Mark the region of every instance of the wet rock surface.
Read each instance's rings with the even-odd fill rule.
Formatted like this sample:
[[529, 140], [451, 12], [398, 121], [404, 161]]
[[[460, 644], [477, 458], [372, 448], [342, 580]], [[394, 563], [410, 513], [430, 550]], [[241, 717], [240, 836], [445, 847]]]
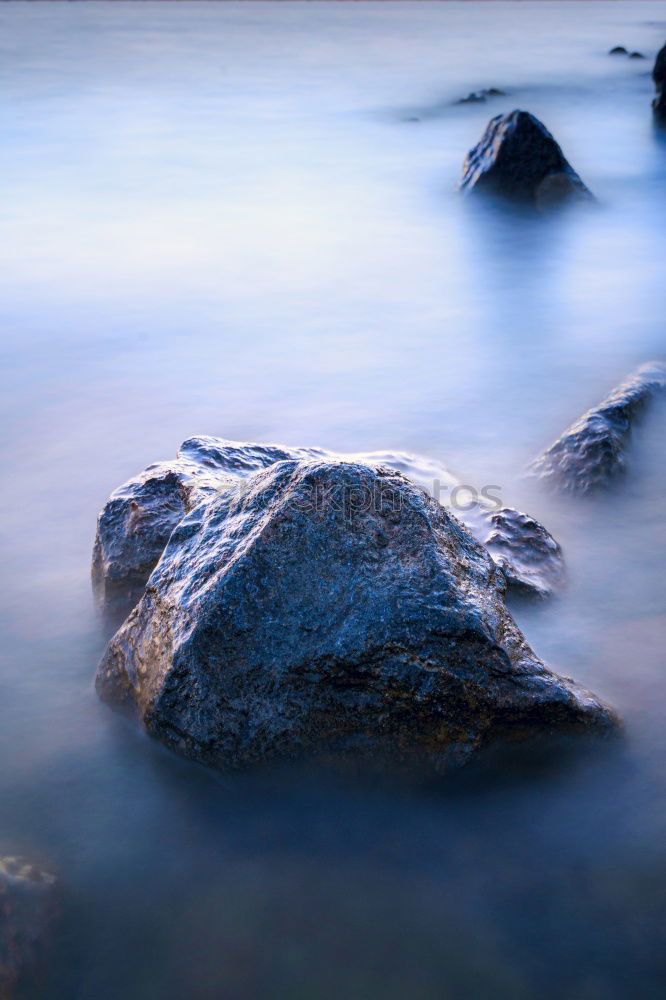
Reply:
[[522, 738], [542, 732], [585, 731], [604, 734], [614, 729], [614, 716], [595, 697], [551, 673], [532, 652], [504, 605], [502, 575], [488, 554], [461, 523], [405, 476], [385, 467], [325, 459], [281, 461], [251, 477], [244, 491], [221, 496], [196, 508], [174, 531], [140, 602], [111, 641], [98, 670], [97, 687], [100, 696], [117, 705], [136, 708], [148, 732], [182, 755], [225, 769], [276, 759], [306, 756], [381, 760], [445, 770], [491, 740]]
[[[234, 441], [208, 436], [197, 436], [186, 439], [174, 460], [153, 464], [113, 492], [99, 515], [92, 564], [93, 588], [100, 607], [118, 625], [142, 596], [147, 580], [165, 548], [171, 533], [184, 517], [200, 504], [211, 501], [222, 492], [241, 489], [248, 476], [279, 461], [290, 459], [343, 458], [372, 465], [382, 464], [401, 472], [445, 504], [455, 499], [456, 490], [461, 490], [467, 502], [467, 488], [442, 464], [426, 457], [391, 451], [342, 456], [317, 448], [295, 448]], [[524, 552], [534, 546], [531, 528], [523, 540], [523, 558], [515, 559], [521, 547], [516, 533], [524, 515], [514, 510], [514, 548], [504, 547], [501, 558], [509, 586], [541, 596], [550, 588], [544, 582], [552, 575], [549, 568], [550, 554], [545, 553], [544, 580], [537, 582], [539, 552], [534, 549], [528, 566]], [[496, 528], [491, 519], [492, 510], [479, 504], [456, 512], [478, 540], [484, 544], [489, 531]], [[539, 526], [546, 537], [547, 531]]]
[[99, 516], [92, 565], [93, 589], [100, 603], [107, 609], [130, 607], [140, 599], [145, 583], [157, 562], [173, 530], [186, 513], [218, 487], [217, 479], [213, 480], [202, 466], [189, 461], [177, 459], [170, 462], [156, 463], [114, 491]]
[[656, 95], [652, 104], [655, 120], [661, 126], [666, 126], [666, 45], [664, 45], [657, 55], [652, 75], [656, 91]]
[[53, 876], [20, 857], [2, 857], [0, 864], [0, 999], [10, 1000], [26, 978], [33, 977], [46, 949], [50, 931], [57, 914], [55, 894], [56, 880]]
[[149, 576], [160, 557], [172, 532], [183, 517], [197, 506], [228, 488], [234, 488], [239, 480], [260, 469], [285, 458], [314, 454], [315, 450], [301, 449], [283, 449], [275, 446], [246, 443], [242, 444], [199, 435], [185, 441], [174, 460], [155, 463], [114, 491], [99, 515], [92, 564], [93, 589], [100, 606], [108, 612], [124, 616], [140, 599]]
[[654, 362], [644, 365], [613, 389], [601, 403], [584, 414], [553, 443], [530, 467], [528, 472], [544, 481], [548, 485], [560, 491], [578, 494], [588, 493], [606, 486], [626, 470], [627, 460], [626, 453], [633, 424], [640, 415], [651, 398], [666, 386], [666, 365]]
[[549, 532], [533, 518], [526, 514], [511, 508], [502, 508], [487, 515], [490, 532], [484, 540], [485, 546], [498, 566], [504, 571], [508, 585], [524, 595], [549, 598], [560, 589], [565, 579], [565, 569], [562, 549]]
[[483, 193], [506, 201], [547, 211], [570, 201], [593, 201], [593, 196], [566, 159], [560, 147], [545, 126], [534, 116], [527, 111], [515, 110], [510, 113], [497, 116], [490, 121], [480, 141], [468, 154], [464, 164], [459, 189], [464, 194]]

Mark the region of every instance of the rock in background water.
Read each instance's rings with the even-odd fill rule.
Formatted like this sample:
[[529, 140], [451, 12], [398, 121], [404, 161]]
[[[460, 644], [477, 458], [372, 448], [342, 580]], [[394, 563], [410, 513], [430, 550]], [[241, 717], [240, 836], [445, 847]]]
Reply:
[[606, 486], [616, 477], [626, 471], [626, 452], [632, 426], [651, 398], [666, 385], [666, 368], [660, 363], [652, 362], [644, 365], [613, 389], [599, 405], [590, 409], [573, 424], [538, 458], [533, 462], [528, 471], [555, 489], [565, 492], [580, 494], [589, 493]]
[[491, 119], [480, 141], [467, 155], [459, 188], [464, 194], [483, 193], [507, 201], [533, 207], [541, 211], [550, 209], [572, 200], [592, 200], [593, 196], [569, 163], [552, 135], [536, 117], [526, 111], [515, 110]]

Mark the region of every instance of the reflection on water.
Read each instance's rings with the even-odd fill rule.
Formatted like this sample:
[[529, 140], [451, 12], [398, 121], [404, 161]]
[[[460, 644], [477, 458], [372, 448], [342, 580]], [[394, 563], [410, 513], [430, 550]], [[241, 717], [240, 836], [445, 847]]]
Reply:
[[[640, 362], [665, 355], [663, 270], [666, 152], [651, 129], [649, 63], [610, 60], [605, 53], [615, 43], [652, 55], [663, 42], [663, 3], [377, 4], [281, 4], [1, 5], [3, 137], [2, 282], [4, 472], [0, 842], [60, 871], [65, 885], [64, 915], [50, 997], [302, 997], [656, 996], [663, 929], [664, 826], [663, 729], [665, 406], [654, 406], [636, 437], [631, 477], [605, 498], [581, 501], [546, 498], [519, 471], [565, 425]], [[375, 788], [289, 769], [223, 781], [166, 753], [96, 701], [91, 680], [105, 640], [91, 607], [88, 572], [96, 512], [113, 487], [196, 432], [355, 451], [391, 448], [432, 454], [468, 483], [502, 483], [502, 498], [537, 515], [564, 545], [569, 571], [567, 592], [547, 606], [516, 605], [515, 613], [538, 653], [618, 707], [627, 722], [623, 745], [544, 773], [463, 780], [453, 789]], [[602, 206], [544, 222], [508, 218], [460, 204], [453, 192], [464, 154], [479, 138], [488, 116], [523, 106], [543, 119]], [[444, 110], [472, 90], [494, 86], [509, 96]], [[405, 111], [437, 106], [442, 112], [414, 123]]]

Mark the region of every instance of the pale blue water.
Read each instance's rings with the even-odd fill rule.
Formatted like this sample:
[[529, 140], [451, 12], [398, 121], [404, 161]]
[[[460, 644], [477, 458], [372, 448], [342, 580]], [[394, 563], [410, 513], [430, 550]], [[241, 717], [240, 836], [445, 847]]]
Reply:
[[[636, 437], [631, 477], [607, 498], [579, 503], [546, 497], [520, 479], [521, 468], [562, 428], [637, 364], [666, 354], [663, 234], [666, 222], [666, 148], [653, 133], [650, 115], [652, 58], [666, 38], [666, 3], [3, 3], [0, 7], [1, 291], [3, 371], [2, 670], [0, 677], [0, 849], [27, 854], [59, 872], [64, 886], [63, 921], [49, 987], [33, 995], [63, 998], [302, 998], [661, 997], [665, 914], [664, 700], [665, 407], [654, 406]], [[471, 484], [500, 483], [502, 498], [539, 516], [566, 548], [570, 584], [560, 600], [515, 612], [531, 643], [555, 668], [582, 681], [615, 705], [626, 720], [623, 746], [550, 772], [425, 791], [355, 787], [292, 769], [224, 782], [168, 754], [96, 701], [91, 682], [105, 640], [92, 608], [88, 573], [96, 513], [112, 488], [195, 433], [359, 451], [394, 448], [430, 454]], [[466, 210], [454, 193], [462, 161], [492, 115], [522, 106], [544, 120], [602, 207], [535, 224]], [[509, 92], [485, 105], [451, 106], [456, 98], [490, 85]], [[616, 43], [645, 52], [647, 61], [612, 59], [605, 52]]]

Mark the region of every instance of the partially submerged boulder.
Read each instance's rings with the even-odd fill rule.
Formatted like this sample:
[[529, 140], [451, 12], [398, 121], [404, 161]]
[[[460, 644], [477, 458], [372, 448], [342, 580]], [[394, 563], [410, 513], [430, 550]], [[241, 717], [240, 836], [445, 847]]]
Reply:
[[543, 211], [573, 200], [593, 200], [593, 196], [569, 163], [552, 135], [536, 117], [525, 111], [516, 110], [497, 116], [490, 121], [481, 140], [467, 155], [459, 188], [464, 194], [481, 193], [507, 201], [536, 208]]
[[655, 119], [658, 124], [664, 126], [666, 125], [666, 45], [664, 45], [657, 55], [652, 75], [656, 90], [656, 95], [652, 104]]
[[46, 949], [50, 930], [57, 911], [55, 896], [56, 878], [33, 864], [20, 857], [2, 857], [0, 861], [0, 999], [8, 1000], [15, 995], [15, 991], [26, 977], [32, 977]]
[[[455, 499], [455, 492], [466, 488], [442, 464], [426, 457], [391, 451], [340, 456], [319, 448], [297, 448], [232, 441], [211, 436], [196, 436], [185, 440], [174, 460], [153, 464], [113, 492], [99, 515], [92, 564], [93, 588], [100, 607], [117, 623], [125, 617], [142, 596], [146, 582], [164, 550], [173, 530], [188, 513], [224, 492], [241, 490], [248, 477], [260, 469], [286, 459], [343, 458], [372, 465], [382, 464], [401, 472], [444, 503]], [[552, 554], [534, 543], [535, 536], [524, 514], [504, 508], [513, 515], [512, 546], [502, 549], [501, 562], [509, 586], [544, 597], [550, 588]], [[489, 532], [497, 527], [491, 519], [494, 509], [481, 499], [457, 513], [478, 540], [484, 543]], [[523, 540], [518, 537], [521, 523], [527, 527]], [[543, 535], [550, 537], [545, 528], [538, 526]]]
[[490, 532], [483, 542], [495, 562], [504, 572], [508, 585], [520, 593], [533, 597], [549, 598], [561, 588], [565, 577], [564, 559], [561, 547], [547, 530], [532, 517], [514, 509], [505, 507], [487, 514]]
[[327, 459], [283, 460], [251, 476], [242, 492], [223, 494], [197, 508], [176, 527], [139, 603], [111, 641], [97, 672], [97, 690], [108, 702], [136, 708], [148, 732], [183, 755], [223, 769], [303, 755], [393, 761], [406, 766], [425, 764], [440, 772], [490, 741], [569, 731], [607, 733], [616, 725], [613, 714], [592, 695], [550, 672], [531, 650], [503, 603], [504, 580], [488, 554], [459, 521], [406, 477], [386, 467]]
[[653, 362], [644, 365], [613, 389], [599, 405], [587, 411], [569, 428], [538, 458], [533, 462], [528, 471], [559, 491], [581, 494], [591, 492], [608, 484], [626, 469], [626, 450], [633, 424], [651, 398], [666, 385], [666, 368], [662, 363]]

